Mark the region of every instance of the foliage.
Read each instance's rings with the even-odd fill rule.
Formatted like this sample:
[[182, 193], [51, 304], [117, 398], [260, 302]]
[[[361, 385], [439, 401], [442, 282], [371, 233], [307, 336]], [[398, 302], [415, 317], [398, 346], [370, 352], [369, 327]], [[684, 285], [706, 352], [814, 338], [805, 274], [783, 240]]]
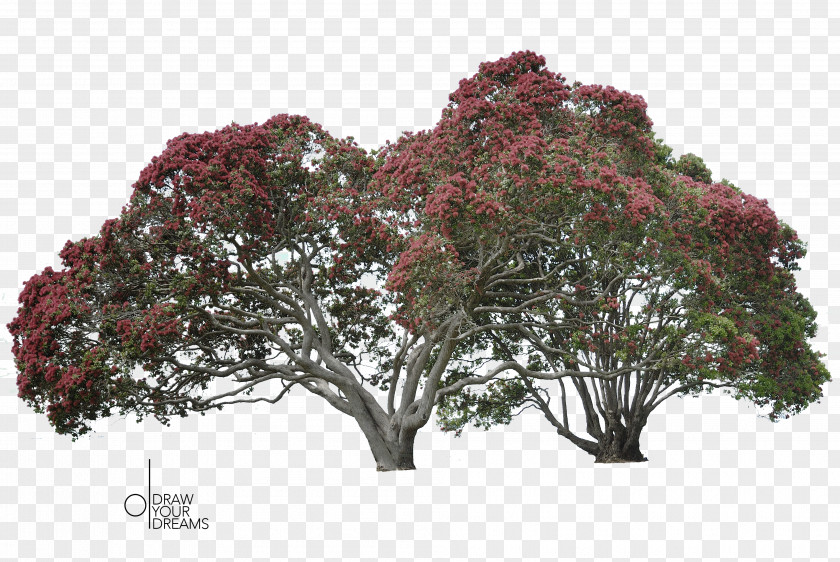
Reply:
[[[60, 254], [65, 270], [33, 276], [22, 291], [18, 316], [10, 325], [18, 367], [20, 396], [37, 409], [45, 409], [58, 432], [79, 436], [89, 430], [88, 421], [116, 409], [156, 415], [164, 424], [169, 417], [212, 406], [200, 397], [212, 379], [238, 372], [237, 380], [247, 386], [270, 376], [269, 360], [284, 350], [308, 355], [312, 336], [320, 332], [325, 354], [334, 349], [357, 349], [360, 354], [381, 352], [378, 346], [390, 337], [382, 296], [361, 283], [362, 275], [375, 274], [384, 250], [368, 225], [355, 220], [343, 203], [373, 166], [372, 159], [349, 141], [338, 141], [304, 117], [278, 115], [262, 125], [230, 126], [212, 133], [182, 135], [171, 140], [162, 154], [144, 169], [120, 218], [106, 221], [98, 236], [67, 244]], [[329, 313], [329, 321], [317, 322], [307, 299], [317, 299]], [[132, 374], [139, 365], [149, 374], [139, 379]], [[290, 365], [282, 373], [295, 379]]]
[[[576, 85], [568, 90], [562, 78], [545, 70], [542, 57], [518, 52], [499, 73], [482, 68], [472, 80], [462, 82], [438, 126], [402, 158], [420, 180], [426, 201], [447, 197], [447, 210], [422, 221], [421, 236], [440, 236], [453, 278], [460, 275], [476, 289], [470, 300], [461, 300], [475, 326], [470, 333], [489, 333], [512, 350], [495, 354], [497, 359], [518, 363], [508, 381], [494, 380], [483, 394], [470, 390], [445, 398], [438, 411], [442, 429], [459, 431], [470, 420], [483, 427], [506, 422], [524, 405], [547, 406], [542, 389], [520, 392], [534, 379], [572, 379], [592, 417], [600, 412], [606, 427], [621, 423], [624, 430], [644, 423], [651, 410], [669, 396], [722, 387], [761, 406], [768, 405], [771, 420], [797, 413], [819, 397], [829, 374], [806, 340], [815, 334], [814, 311], [797, 291], [792, 274], [806, 249], [793, 230], [776, 217], [765, 201], [744, 193], [727, 181], [714, 183], [702, 159], [690, 153], [674, 161], [671, 149], [653, 135], [644, 99], [609, 87]], [[494, 201], [493, 214], [486, 221], [466, 203], [474, 199]], [[589, 433], [602, 442], [604, 430], [594, 426]], [[520, 85], [540, 83], [525, 96]], [[528, 365], [527, 355], [540, 355], [542, 361]], [[522, 147], [513, 159], [505, 147]], [[566, 414], [565, 387], [561, 406]], [[452, 195], [452, 185], [464, 186]]]

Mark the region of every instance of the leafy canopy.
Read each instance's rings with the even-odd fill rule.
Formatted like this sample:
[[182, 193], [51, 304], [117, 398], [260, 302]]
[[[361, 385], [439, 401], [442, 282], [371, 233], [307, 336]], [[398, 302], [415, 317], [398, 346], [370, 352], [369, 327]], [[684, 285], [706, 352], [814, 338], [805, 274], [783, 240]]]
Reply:
[[[638, 425], [666, 397], [721, 387], [770, 410], [771, 420], [794, 414], [819, 398], [830, 375], [807, 340], [816, 334], [815, 311], [797, 290], [793, 274], [806, 247], [766, 204], [724, 180], [716, 183], [701, 159], [691, 153], [674, 160], [671, 148], [655, 137], [643, 98], [608, 86], [572, 84], [546, 68], [544, 58], [526, 50], [480, 66], [477, 75], [461, 81], [434, 129], [408, 133], [372, 153], [332, 136], [303, 116], [278, 115], [262, 125], [230, 126], [215, 132], [175, 137], [141, 174], [120, 217], [106, 222], [97, 236], [66, 244], [61, 253], [63, 270], [48, 268], [25, 283], [17, 317], [10, 323], [21, 398], [47, 415], [57, 431], [77, 436], [89, 431], [91, 420], [119, 411], [154, 415], [161, 421], [237, 401], [278, 400], [295, 384], [323, 397], [342, 412], [372, 416], [380, 437], [421, 425], [436, 402], [444, 429], [505, 423], [523, 406], [545, 404], [543, 380], [569, 381], [589, 405], [588, 432], [603, 435], [593, 416], [600, 412], [609, 427]], [[277, 379], [284, 385], [274, 398], [245, 399], [258, 384]], [[387, 408], [377, 406], [362, 383], [389, 391]], [[206, 391], [220, 377], [235, 381], [235, 391], [213, 395]]]

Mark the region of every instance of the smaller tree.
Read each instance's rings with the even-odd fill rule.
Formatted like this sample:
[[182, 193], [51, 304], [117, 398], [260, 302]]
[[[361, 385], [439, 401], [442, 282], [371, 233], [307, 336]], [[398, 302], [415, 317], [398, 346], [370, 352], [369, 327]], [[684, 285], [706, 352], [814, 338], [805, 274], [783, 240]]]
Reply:
[[[806, 249], [793, 230], [777, 218], [765, 201], [741, 192], [729, 183], [714, 183], [702, 159], [690, 154], [673, 161], [670, 148], [654, 139], [644, 99], [610, 87], [574, 85], [566, 104], [541, 104], [544, 61], [531, 54], [515, 54], [512, 58], [529, 58], [534, 65], [505, 66], [507, 73], [480, 72], [474, 86], [462, 83], [460, 92], [493, 90], [494, 113], [511, 115], [506, 132], [508, 146], [529, 146], [530, 157], [510, 164], [494, 176], [504, 217], [501, 230], [517, 232], [510, 252], [493, 265], [496, 276], [477, 280], [479, 297], [474, 303], [471, 334], [480, 334], [489, 355], [502, 362], [489, 371], [496, 374], [481, 392], [469, 387], [444, 399], [437, 411], [442, 429], [459, 433], [469, 422], [484, 428], [509, 421], [525, 408], [538, 408], [559, 433], [601, 462], [645, 461], [638, 439], [653, 410], [669, 397], [720, 389], [768, 408], [772, 420], [797, 413], [822, 395], [821, 387], [831, 376], [806, 340], [816, 334], [815, 312], [796, 288], [793, 272]], [[448, 239], [462, 241], [458, 256], [482, 253], [467, 233], [469, 224], [451, 223]], [[587, 438], [579, 435], [568, 420], [570, 391], [576, 393], [585, 413]], [[465, 153], [482, 142], [466, 132], [448, 139]], [[543, 381], [557, 380], [560, 407], [554, 407]], [[476, 376], [451, 370], [445, 381], [474, 380]], [[504, 202], [516, 192], [518, 207], [507, 207]], [[462, 101], [460, 108], [465, 113], [471, 105]], [[475, 187], [480, 193], [490, 182]]]

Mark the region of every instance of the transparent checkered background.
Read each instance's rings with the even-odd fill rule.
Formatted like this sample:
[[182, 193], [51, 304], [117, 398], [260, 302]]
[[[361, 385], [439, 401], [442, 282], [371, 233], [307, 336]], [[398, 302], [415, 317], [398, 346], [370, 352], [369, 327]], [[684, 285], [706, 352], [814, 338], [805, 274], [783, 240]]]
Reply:
[[[126, 203], [139, 172], [175, 135], [255, 122], [283, 112], [305, 114], [339, 136], [351, 135], [370, 149], [403, 132], [432, 127], [459, 80], [475, 73], [479, 64], [524, 48], [536, 51], [572, 82], [609, 84], [645, 96], [658, 134], [680, 154], [690, 151], [703, 157], [717, 179], [728, 178], [747, 192], [769, 199], [774, 210], [810, 243], [798, 281], [817, 310], [820, 329], [815, 344], [839, 378], [840, 300], [829, 288], [840, 285], [840, 234], [838, 182], [840, 175], [840, 40], [828, 33], [840, 25], [840, 5], [828, 2], [755, 2], [639, 3], [525, 3], [426, 2], [395, 7], [392, 2], [235, 2], [107, 2], [11, 0], [0, 11], [0, 551], [3, 560], [103, 559], [480, 560], [634, 559], [823, 560], [840, 558], [840, 485], [831, 483], [828, 470], [840, 468], [840, 389], [837, 382], [826, 386], [826, 399], [792, 420], [771, 424], [748, 405], [715, 395], [666, 402], [652, 418], [641, 440], [650, 463], [600, 467], [555, 434], [538, 413], [527, 412], [507, 428], [467, 431], [459, 440], [426, 427], [416, 439], [417, 471], [380, 474], [356, 424], [314, 397], [293, 394], [279, 405], [247, 407], [177, 421], [170, 427], [111, 418], [92, 436], [72, 444], [17, 400], [7, 323], [15, 314], [17, 292], [26, 278], [52, 265], [65, 241], [93, 234]], [[146, 459], [152, 459], [154, 487], [196, 494], [193, 514], [211, 519], [209, 531], [152, 531], [123, 512], [125, 496], [144, 491]]]

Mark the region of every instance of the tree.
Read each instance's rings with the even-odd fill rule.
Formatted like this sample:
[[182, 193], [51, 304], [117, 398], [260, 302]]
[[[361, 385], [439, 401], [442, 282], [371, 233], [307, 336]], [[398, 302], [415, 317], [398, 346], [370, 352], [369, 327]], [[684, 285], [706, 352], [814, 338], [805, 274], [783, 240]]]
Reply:
[[[414, 228], [411, 245], [422, 258], [410, 258], [394, 284], [401, 313], [431, 323], [459, 314], [466, 318], [456, 338], [480, 356], [487, 374], [451, 366], [442, 382], [452, 388], [464, 383], [462, 392], [444, 396], [438, 412], [442, 429], [459, 431], [470, 421], [485, 427], [508, 421], [524, 407], [539, 408], [560, 434], [602, 462], [643, 461], [638, 438], [652, 411], [667, 398], [721, 387], [760, 406], [769, 405], [771, 420], [794, 414], [819, 398], [829, 374], [806, 340], [815, 335], [815, 312], [797, 290], [792, 273], [806, 250], [794, 231], [777, 218], [765, 201], [743, 193], [727, 182], [715, 183], [701, 159], [690, 154], [673, 161], [670, 148], [654, 138], [643, 98], [606, 86], [566, 85], [564, 78], [547, 70], [543, 58], [527, 51], [481, 66], [477, 75], [461, 82], [434, 130], [406, 137], [388, 149], [385, 167], [391, 184], [384, 190]], [[589, 440], [576, 434], [568, 419], [567, 391], [574, 389], [583, 403]], [[553, 409], [542, 381], [557, 380], [561, 407]], [[483, 393], [466, 388], [466, 384], [488, 383]]]
[[[359, 423], [380, 470], [412, 469], [414, 435], [427, 423], [436, 404], [443, 429], [458, 431], [471, 421], [484, 426], [508, 422], [521, 408], [538, 407], [561, 434], [603, 462], [643, 459], [637, 440], [652, 410], [670, 396], [721, 387], [771, 409], [771, 419], [797, 412], [818, 398], [828, 373], [806, 340], [815, 333], [814, 311], [796, 289], [792, 274], [805, 246], [765, 203], [724, 182], [713, 184], [703, 161], [692, 155], [673, 160], [670, 148], [654, 137], [643, 98], [606, 86], [567, 85], [563, 77], [546, 69], [544, 59], [527, 50], [480, 66], [477, 75], [461, 81], [434, 129], [409, 133], [369, 154], [349, 139], [335, 139], [305, 117], [278, 115], [262, 125], [230, 126], [215, 132], [176, 137], [142, 172], [120, 217], [106, 222], [97, 236], [66, 244], [60, 255], [64, 269], [48, 268], [25, 283], [17, 316], [10, 324], [20, 397], [48, 418], [57, 431], [76, 438], [90, 430], [90, 421], [116, 413], [168, 419], [235, 403], [279, 401], [297, 386], [322, 398]], [[567, 382], [583, 401], [589, 439], [578, 436], [568, 422]], [[562, 410], [552, 409], [544, 383], [559, 384]]]
[[[165, 150], [141, 172], [130, 201], [118, 218], [106, 221], [97, 236], [66, 244], [60, 255], [64, 269], [47, 268], [24, 284], [17, 316], [9, 325], [17, 367], [19, 396], [39, 412], [45, 412], [56, 431], [77, 438], [90, 430], [92, 420], [117, 413], [153, 416], [166, 425], [170, 418], [238, 403], [277, 402], [297, 386], [322, 398], [338, 410], [354, 418], [366, 436], [379, 470], [412, 469], [415, 432], [427, 423], [438, 396], [438, 381], [452, 354], [457, 317], [432, 328], [403, 329], [388, 317], [394, 299], [380, 289], [402, 246], [400, 233], [377, 217], [369, 185], [380, 162], [349, 139], [337, 140], [303, 116], [277, 115], [262, 125], [230, 126], [211, 133], [184, 134], [169, 141]], [[385, 406], [380, 405], [371, 384], [388, 392]]]

